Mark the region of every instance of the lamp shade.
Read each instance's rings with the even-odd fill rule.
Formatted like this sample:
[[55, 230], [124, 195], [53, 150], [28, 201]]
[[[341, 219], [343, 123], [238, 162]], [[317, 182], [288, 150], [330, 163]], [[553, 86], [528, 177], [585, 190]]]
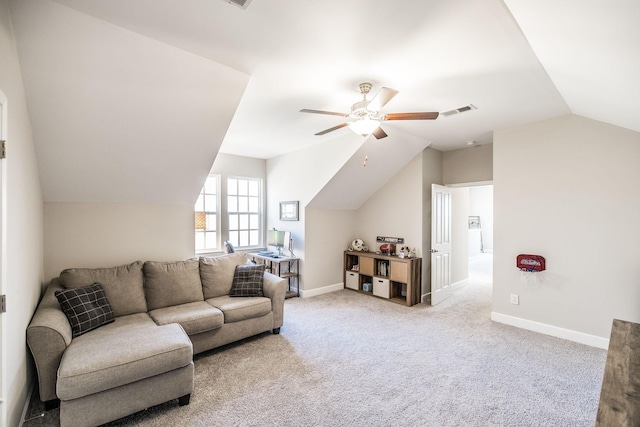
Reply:
[[357, 134], [361, 135], [366, 136], [372, 133], [376, 129], [380, 126], [381, 122], [378, 120], [372, 119], [368, 117], [365, 117], [358, 120], [354, 121], [349, 124], [349, 128]]

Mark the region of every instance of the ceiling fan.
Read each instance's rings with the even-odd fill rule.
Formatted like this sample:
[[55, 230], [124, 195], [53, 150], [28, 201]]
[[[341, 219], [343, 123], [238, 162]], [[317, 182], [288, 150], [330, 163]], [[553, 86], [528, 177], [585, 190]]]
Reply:
[[372, 87], [372, 83], [364, 82], [359, 85], [359, 91], [363, 96], [363, 100], [355, 103], [351, 107], [351, 111], [349, 114], [319, 110], [307, 109], [300, 110], [300, 112], [340, 116], [347, 118], [346, 122], [319, 132], [314, 135], [324, 135], [328, 133], [347, 126], [356, 133], [365, 136], [372, 134], [378, 139], [380, 139], [388, 136], [380, 126], [383, 121], [402, 120], [433, 120], [440, 116], [438, 112], [385, 113], [379, 111], [399, 92], [383, 86], [371, 100], [367, 100], [367, 95], [370, 91]]

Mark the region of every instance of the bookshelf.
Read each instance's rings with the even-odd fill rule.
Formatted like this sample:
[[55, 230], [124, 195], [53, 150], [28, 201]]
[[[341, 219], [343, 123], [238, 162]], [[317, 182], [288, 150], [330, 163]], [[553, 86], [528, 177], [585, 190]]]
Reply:
[[401, 258], [391, 255], [386, 255], [368, 252], [344, 251], [344, 284], [347, 289], [386, 299], [396, 303], [411, 306], [420, 302], [421, 290], [421, 258]]

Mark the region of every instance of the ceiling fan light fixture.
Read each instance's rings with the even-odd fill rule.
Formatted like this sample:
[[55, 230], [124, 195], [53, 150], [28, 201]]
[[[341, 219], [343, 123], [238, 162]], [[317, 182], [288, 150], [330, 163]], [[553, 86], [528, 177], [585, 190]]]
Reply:
[[[367, 82], [359, 84], [360, 93], [364, 96], [362, 100], [355, 103], [351, 106], [351, 110], [348, 114], [330, 111], [307, 109], [301, 109], [299, 112], [340, 116], [346, 118], [346, 121], [340, 124], [316, 133], [316, 136], [324, 135], [344, 127], [348, 127], [357, 134], [366, 137], [372, 135], [378, 140], [388, 136], [380, 125], [384, 121], [413, 120], [434, 120], [439, 116], [440, 112], [417, 112], [395, 113], [381, 113], [382, 108], [394, 97], [398, 94], [398, 91], [383, 86], [371, 100], [367, 100], [367, 94], [370, 92], [373, 85]], [[471, 109], [476, 107], [470, 105], [465, 107]]]
[[364, 117], [352, 122], [348, 125], [350, 129], [354, 132], [359, 135], [366, 136], [370, 134], [374, 131], [380, 126], [381, 122], [378, 120], [367, 117]]

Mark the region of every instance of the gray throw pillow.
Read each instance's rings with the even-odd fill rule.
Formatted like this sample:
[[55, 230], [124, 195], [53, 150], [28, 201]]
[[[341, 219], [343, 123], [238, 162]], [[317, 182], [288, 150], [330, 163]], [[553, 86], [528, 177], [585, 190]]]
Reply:
[[229, 295], [233, 297], [254, 297], [263, 296], [263, 285], [265, 266], [264, 264], [259, 264], [257, 265], [240, 265], [236, 266], [231, 289]]
[[105, 295], [104, 290], [100, 284], [96, 283], [86, 287], [56, 291], [55, 295], [58, 300], [63, 311], [68, 319], [72, 329], [72, 337], [74, 338], [99, 327], [114, 321], [114, 315], [108, 300]]
[[106, 268], [72, 268], [63, 270], [60, 274], [60, 281], [66, 289], [72, 289], [85, 287], [95, 283], [101, 284], [116, 317], [131, 314], [148, 312], [143, 286], [142, 261], [137, 261], [130, 264]]
[[210, 258], [200, 257], [200, 274], [204, 296], [205, 299], [229, 295], [232, 284], [236, 265], [246, 264], [248, 258], [246, 253], [234, 253]]
[[156, 309], [204, 300], [201, 279], [200, 281], [199, 263], [197, 257], [183, 261], [165, 262], [148, 261], [143, 264], [144, 280], [144, 288], [148, 307], [150, 311]]

